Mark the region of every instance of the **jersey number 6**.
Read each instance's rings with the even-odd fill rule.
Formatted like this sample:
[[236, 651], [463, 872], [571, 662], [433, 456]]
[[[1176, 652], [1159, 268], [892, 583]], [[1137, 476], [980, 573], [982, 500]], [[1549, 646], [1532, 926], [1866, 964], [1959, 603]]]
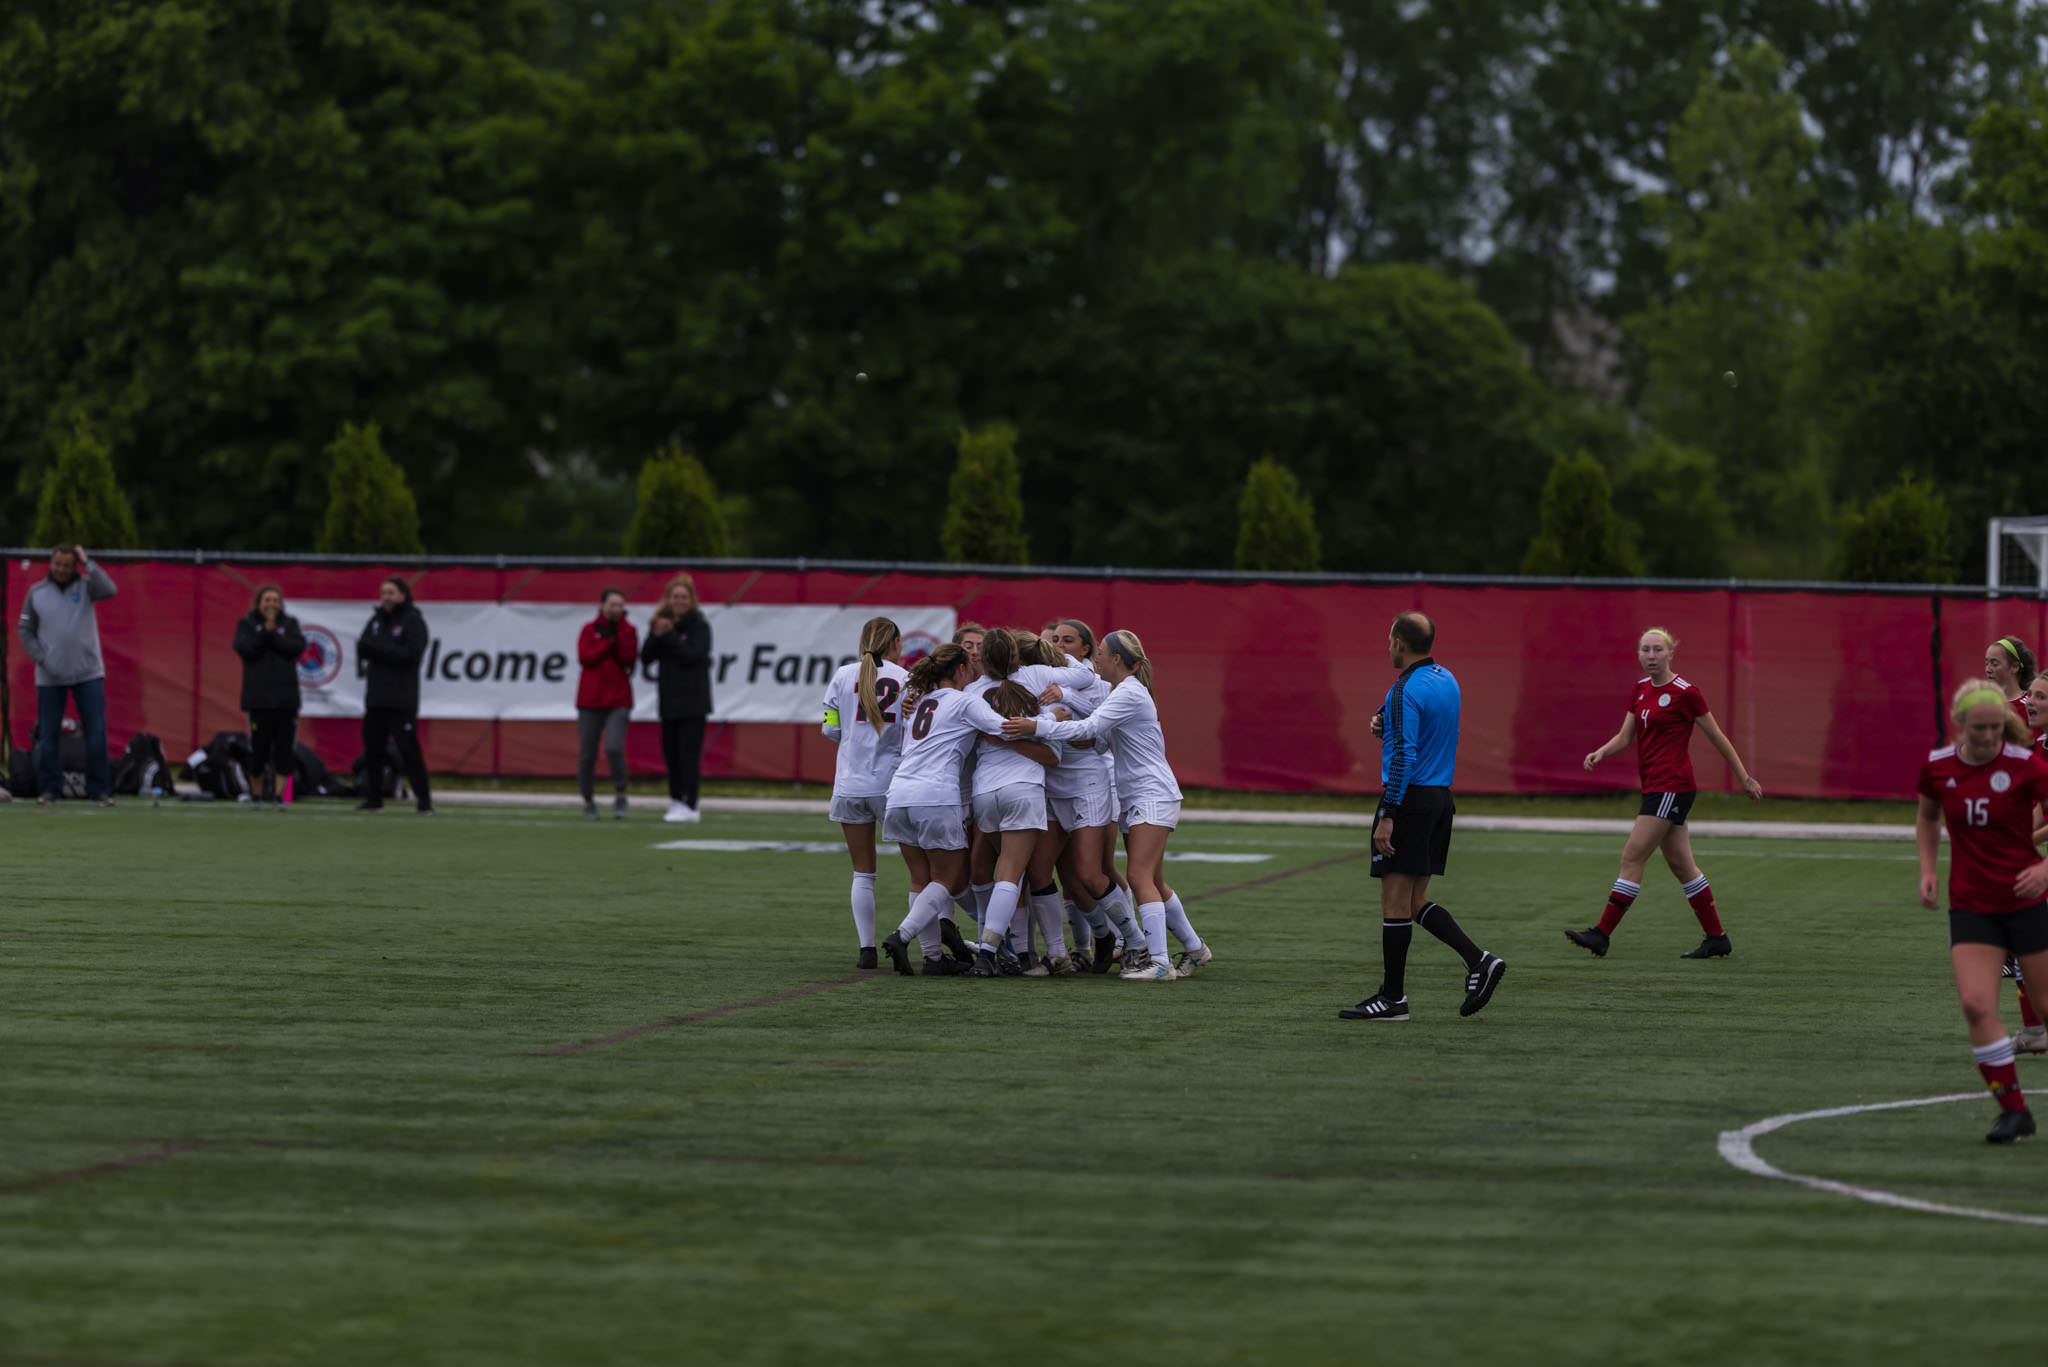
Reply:
[[914, 739], [921, 740], [926, 738], [930, 733], [938, 706], [938, 698], [929, 697], [919, 702], [914, 715], [911, 734]]

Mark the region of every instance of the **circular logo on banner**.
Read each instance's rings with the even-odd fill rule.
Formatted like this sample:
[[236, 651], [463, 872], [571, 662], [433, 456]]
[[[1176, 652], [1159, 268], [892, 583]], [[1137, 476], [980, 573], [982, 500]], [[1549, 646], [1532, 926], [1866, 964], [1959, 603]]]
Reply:
[[1667, 693], [1659, 695], [1658, 702], [1659, 707], [1668, 707], [1671, 703], [1671, 695]]
[[343, 656], [340, 642], [334, 633], [321, 626], [304, 626], [303, 631], [306, 641], [306, 649], [297, 662], [298, 677], [302, 686], [309, 688], [323, 688], [333, 683], [340, 675], [343, 663]]
[[2009, 790], [2012, 785], [2012, 779], [2009, 773], [2003, 770], [1997, 770], [1990, 776], [1989, 785], [1994, 792], [2003, 793]]
[[937, 638], [929, 633], [918, 631], [913, 631], [903, 635], [899, 663], [907, 668], [932, 653], [940, 643]]

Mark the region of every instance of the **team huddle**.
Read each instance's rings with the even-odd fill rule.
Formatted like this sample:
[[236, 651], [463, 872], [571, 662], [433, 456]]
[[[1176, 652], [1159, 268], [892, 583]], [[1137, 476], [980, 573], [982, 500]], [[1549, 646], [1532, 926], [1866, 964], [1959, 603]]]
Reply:
[[[834, 674], [824, 698], [824, 733], [839, 746], [830, 815], [842, 828], [854, 866], [852, 905], [862, 968], [877, 968], [876, 834], [897, 843], [911, 877], [908, 914], [878, 945], [900, 974], [914, 973], [910, 945], [917, 944], [924, 974], [1048, 977], [1120, 967], [1123, 980], [1165, 982], [1190, 976], [1213, 956], [1162, 873], [1166, 841], [1179, 822], [1180, 798], [1151, 692], [1152, 667], [1134, 633], [1114, 630], [1097, 642], [1087, 624], [1068, 618], [1034, 632], [968, 625], [907, 670], [897, 663], [902, 637], [893, 621], [875, 617], [863, 626], [859, 658]], [[1113, 831], [1120, 826], [1126, 842], [1128, 873], [1117, 872]], [[963, 917], [976, 932], [971, 946], [958, 928]], [[1170, 959], [1169, 934], [1182, 948]]]

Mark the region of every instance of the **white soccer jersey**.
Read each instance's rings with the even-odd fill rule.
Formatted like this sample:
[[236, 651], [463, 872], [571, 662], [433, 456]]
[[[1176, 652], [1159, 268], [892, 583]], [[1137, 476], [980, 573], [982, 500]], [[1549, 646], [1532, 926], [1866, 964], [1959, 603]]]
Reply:
[[[1048, 795], [1068, 799], [1077, 799], [1108, 788], [1111, 776], [1109, 746], [1105, 740], [1082, 746], [1068, 741], [1047, 740], [1058, 758], [1057, 766], [1045, 772]], [[1110, 696], [1111, 688], [1107, 681], [1093, 674], [1091, 669], [1089, 685], [1080, 689], [1063, 688], [1061, 700], [1054, 706], [1068, 710], [1076, 718], [1086, 718]], [[1068, 656], [1069, 661], [1077, 666], [1081, 663]]]
[[[988, 794], [1013, 784], [1043, 785], [1047, 780], [1046, 768], [1009, 745], [995, 741], [985, 741], [975, 747], [972, 789], [974, 795]], [[1064, 693], [1067, 688], [1084, 688], [1095, 676], [1084, 666], [1051, 666], [1025, 665], [1017, 669], [1009, 678], [1035, 697], [1049, 685], [1059, 685]], [[985, 678], [970, 686], [970, 690], [986, 701], [999, 685], [994, 681]]]
[[1107, 700], [1088, 717], [1062, 723], [1042, 717], [1036, 722], [1039, 739], [1108, 739], [1114, 743], [1114, 775], [1118, 799], [1123, 803], [1180, 801], [1182, 796], [1165, 754], [1163, 734], [1152, 695], [1134, 675], [1116, 685]]
[[879, 736], [861, 706], [858, 690], [860, 665], [858, 661], [841, 666], [829, 682], [823, 701], [825, 719], [822, 732], [838, 746], [833, 789], [834, 797], [872, 797], [887, 794], [901, 755], [900, 724], [897, 705], [908, 682], [908, 672], [893, 661], [882, 662], [877, 669], [876, 697], [885, 723]]
[[887, 793], [889, 806], [958, 806], [961, 800], [961, 767], [963, 758], [980, 734], [1001, 735], [1002, 718], [976, 693], [942, 687], [920, 699], [901, 721], [903, 742], [900, 762]]

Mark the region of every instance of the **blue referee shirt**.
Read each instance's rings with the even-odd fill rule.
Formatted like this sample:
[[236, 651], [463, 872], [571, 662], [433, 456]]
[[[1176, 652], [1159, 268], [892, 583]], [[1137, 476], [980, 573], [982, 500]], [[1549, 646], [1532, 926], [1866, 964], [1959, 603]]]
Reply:
[[1457, 682], [1448, 670], [1426, 657], [1408, 666], [1390, 689], [1383, 710], [1383, 737], [1382, 778], [1385, 805], [1398, 807], [1412, 786], [1449, 786], [1453, 783], [1459, 734], [1460, 692]]

